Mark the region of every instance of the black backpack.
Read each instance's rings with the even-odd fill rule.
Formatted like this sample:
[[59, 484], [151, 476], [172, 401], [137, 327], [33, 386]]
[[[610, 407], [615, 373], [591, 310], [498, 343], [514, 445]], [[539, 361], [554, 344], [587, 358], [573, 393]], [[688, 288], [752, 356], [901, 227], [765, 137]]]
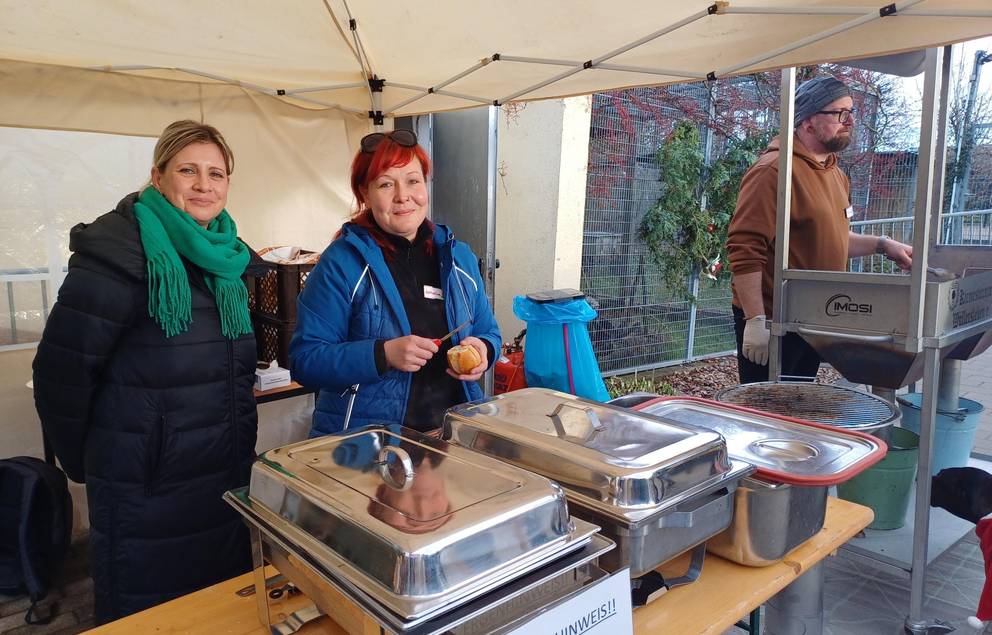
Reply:
[[30, 624], [47, 623], [52, 615], [42, 618], [35, 614], [36, 604], [46, 596], [57, 572], [66, 555], [70, 541], [72, 525], [72, 503], [65, 474], [56, 467], [36, 458], [23, 456], [0, 460], [0, 594], [12, 595], [26, 592], [32, 603], [25, 616], [25, 621]]

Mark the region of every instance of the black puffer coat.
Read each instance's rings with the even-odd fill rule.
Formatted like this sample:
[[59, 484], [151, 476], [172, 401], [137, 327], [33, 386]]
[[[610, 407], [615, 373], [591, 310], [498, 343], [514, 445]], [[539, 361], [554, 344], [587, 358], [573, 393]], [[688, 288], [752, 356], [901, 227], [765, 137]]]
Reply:
[[188, 331], [170, 339], [148, 314], [146, 264], [133, 209], [136, 193], [119, 202], [116, 210], [71, 230], [69, 271], [49, 318], [33, 364], [36, 406], [45, 430], [67, 475], [87, 486], [97, 621], [101, 624], [247, 571], [250, 564], [248, 534], [238, 515], [220, 499], [225, 490], [247, 484], [256, 438], [256, 406], [252, 390], [256, 357], [254, 337], [250, 334], [232, 341], [221, 334], [218, 310], [199, 270], [186, 262], [192, 294], [192, 322]]

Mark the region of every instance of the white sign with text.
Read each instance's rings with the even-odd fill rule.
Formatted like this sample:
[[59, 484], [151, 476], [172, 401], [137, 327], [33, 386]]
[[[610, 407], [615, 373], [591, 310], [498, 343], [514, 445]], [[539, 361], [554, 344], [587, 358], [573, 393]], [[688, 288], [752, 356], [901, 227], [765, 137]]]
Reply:
[[579, 593], [567, 601], [554, 607], [518, 628], [511, 631], [512, 635], [612, 635], [631, 634], [633, 630], [629, 569], [624, 569]]

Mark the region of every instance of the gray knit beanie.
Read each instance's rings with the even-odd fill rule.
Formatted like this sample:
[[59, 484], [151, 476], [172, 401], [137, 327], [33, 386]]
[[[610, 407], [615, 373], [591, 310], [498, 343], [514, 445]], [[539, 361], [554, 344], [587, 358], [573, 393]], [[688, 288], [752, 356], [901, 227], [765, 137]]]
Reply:
[[845, 84], [832, 76], [825, 75], [816, 77], [804, 83], [796, 90], [795, 97], [794, 122], [797, 126], [803, 121], [814, 115], [824, 107], [834, 101], [843, 97], [851, 96], [851, 92]]

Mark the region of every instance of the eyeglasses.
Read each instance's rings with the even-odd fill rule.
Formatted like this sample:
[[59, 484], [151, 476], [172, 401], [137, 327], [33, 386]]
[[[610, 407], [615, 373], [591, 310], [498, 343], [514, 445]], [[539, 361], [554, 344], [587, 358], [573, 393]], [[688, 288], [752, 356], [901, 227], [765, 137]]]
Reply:
[[838, 110], [825, 110], [817, 111], [818, 114], [836, 115], [838, 123], [844, 124], [851, 120], [851, 118], [857, 114], [856, 110], [852, 109], [842, 109]]
[[383, 140], [388, 138], [397, 144], [403, 147], [413, 147], [417, 145], [418, 141], [416, 134], [410, 130], [400, 129], [385, 133], [379, 132], [368, 134], [361, 139], [360, 146], [362, 152], [372, 154]]

